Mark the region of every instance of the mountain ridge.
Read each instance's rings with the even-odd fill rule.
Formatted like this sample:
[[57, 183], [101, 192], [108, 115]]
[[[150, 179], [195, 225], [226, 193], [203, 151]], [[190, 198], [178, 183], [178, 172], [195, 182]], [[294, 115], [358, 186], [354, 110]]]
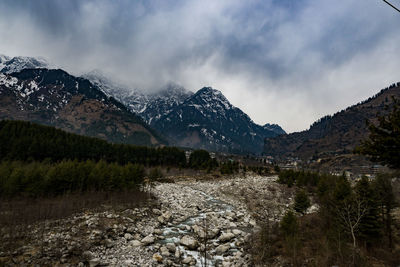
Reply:
[[70, 75], [66, 72], [60, 69], [53, 70], [36, 68], [38, 69], [24, 69], [19, 72], [8, 74], [0, 74], [0, 119], [14, 119], [31, 121], [57, 127], [74, 133], [97, 137], [118, 143], [127, 143], [139, 145], [158, 145], [162, 143], [162, 138], [144, 123], [142, 119], [131, 112], [123, 105], [113, 98], [107, 96], [97, 87], [88, 80]]
[[313, 123], [308, 130], [279, 136], [274, 138], [266, 138], [264, 142], [264, 154], [279, 158], [296, 157], [305, 160], [319, 158], [322, 156], [335, 156], [345, 154], [352, 154], [355, 147], [368, 136], [368, 131], [366, 121], [376, 122], [376, 116], [379, 112], [382, 115], [387, 114], [385, 107], [392, 105], [392, 97], [400, 99], [400, 83], [396, 83], [382, 90], [375, 95], [362, 102], [358, 103], [332, 115], [326, 116]]

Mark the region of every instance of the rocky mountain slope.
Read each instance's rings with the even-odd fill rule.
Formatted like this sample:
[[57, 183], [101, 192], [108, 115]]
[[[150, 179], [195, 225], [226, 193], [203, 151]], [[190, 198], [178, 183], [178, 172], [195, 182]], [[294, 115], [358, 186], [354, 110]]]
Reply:
[[86, 78], [99, 87], [105, 94], [113, 97], [125, 105], [131, 110], [143, 118], [148, 124], [153, 125], [164, 115], [170, 112], [175, 107], [181, 104], [189, 97], [194, 94], [183, 87], [172, 83], [170, 83], [156, 92], [152, 93], [146, 93], [140, 90], [131, 88], [117, 83], [109, 78], [100, 71], [95, 70], [84, 75], [82, 77]]
[[54, 126], [75, 133], [102, 138], [112, 142], [119, 142], [143, 145], [156, 145], [161, 143], [160, 139], [155, 132], [148, 127], [141, 119], [116, 100], [105, 95], [101, 90], [86, 79], [75, 77], [62, 70], [36, 69], [25, 69], [21, 71], [9, 74], [0, 74], [0, 119], [8, 119], [25, 120]]
[[20, 56], [16, 57], [10, 57], [3, 55], [0, 54], [0, 72], [9, 74], [14, 72], [18, 72], [24, 69], [31, 68], [49, 68], [50, 64], [44, 59], [43, 58], [25, 57]]
[[368, 132], [366, 120], [375, 121], [377, 113], [383, 114], [387, 113], [385, 106], [392, 104], [392, 97], [400, 99], [400, 83], [396, 83], [387, 88], [382, 90], [376, 95], [363, 102], [348, 108], [337, 113], [332, 116], [327, 116], [312, 124], [309, 130], [265, 139], [264, 150], [265, 154], [283, 158], [289, 156], [302, 158], [300, 159], [319, 158], [325, 156], [334, 156], [351, 153], [360, 141], [368, 137]]
[[256, 124], [243, 112], [230, 104], [220, 91], [207, 87], [193, 93], [181, 86], [171, 83], [167, 85], [158, 92], [147, 94], [139, 90], [133, 90], [117, 84], [100, 72], [94, 71], [83, 76], [91, 81], [104, 91], [108, 95], [117, 99], [131, 110], [136, 113], [159, 132], [167, 136], [174, 145], [196, 148], [203, 148], [218, 151], [241, 153], [258, 153], [262, 152], [263, 138], [286, 133], [280, 126], [268, 124], [261, 126]]
[[264, 137], [272, 137], [278, 135], [273, 131], [265, 128], [254, 123], [244, 112], [230, 104], [221, 92], [210, 87], [204, 87], [175, 108], [167, 114], [161, 117], [155, 123], [153, 127], [171, 138], [177, 145], [190, 147], [203, 148], [212, 150], [242, 153], [246, 153], [250, 152], [257, 153], [261, 152], [260, 146], [262, 146]]

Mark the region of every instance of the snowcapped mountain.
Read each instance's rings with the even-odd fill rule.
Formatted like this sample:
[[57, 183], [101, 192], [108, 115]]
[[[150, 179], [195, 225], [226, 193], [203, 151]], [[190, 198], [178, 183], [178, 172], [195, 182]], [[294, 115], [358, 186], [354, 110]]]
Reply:
[[146, 122], [153, 126], [159, 121], [161, 117], [169, 113], [176, 107], [180, 105], [188, 98], [193, 95], [193, 92], [187, 91], [184, 87], [171, 83], [166, 86], [160, 91], [156, 93], [150, 94], [148, 97], [148, 101], [145, 108], [139, 113]]
[[137, 89], [133, 90], [113, 82], [100, 72], [94, 71], [83, 76], [98, 86], [106, 94], [115, 98], [141, 117], [156, 130], [169, 138], [174, 145], [197, 148], [203, 148], [218, 151], [225, 151], [243, 153], [261, 153], [264, 137], [272, 137], [285, 133], [280, 126], [268, 124], [261, 126], [256, 124], [243, 112], [231, 104], [221, 92], [210, 87], [205, 87], [194, 93], [187, 90], [181, 86], [171, 83], [155, 93], [147, 94]]
[[113, 81], [100, 71], [96, 70], [81, 76], [89, 80], [100, 88], [106, 95], [111, 96], [125, 105], [132, 111], [142, 117], [148, 124], [153, 125], [162, 116], [170, 112], [175, 107], [182, 103], [194, 93], [187, 90], [183, 87], [173, 83], [170, 83], [156, 92], [149, 94], [137, 89], [133, 89], [123, 85], [121, 85]]
[[98, 70], [94, 70], [90, 72], [81, 76], [82, 77], [89, 80], [95, 85], [104, 93], [108, 96], [114, 98], [126, 106], [135, 113], [140, 115], [141, 111], [145, 109], [148, 102], [148, 96], [136, 89], [129, 88], [114, 81], [107, 77], [105, 74]]
[[49, 68], [50, 64], [44, 59], [43, 58], [25, 57], [20, 56], [16, 57], [12, 57], [12, 58], [4, 55], [0, 55], [0, 72], [8, 74], [15, 72], [18, 72], [24, 69], [43, 68]]
[[204, 87], [188, 98], [181, 104], [168, 113], [160, 117], [154, 125], [155, 129], [171, 138], [177, 145], [221, 151], [240, 153], [260, 153], [262, 150], [264, 138], [278, 135], [273, 131], [256, 124], [242, 111], [231, 104], [221, 92], [210, 87]]
[[62, 129], [80, 134], [98, 137], [113, 142], [143, 145], [156, 145], [162, 142], [158, 135], [144, 123], [142, 119], [131, 112], [122, 104], [114, 99], [107, 96], [95, 85], [85, 79], [72, 76], [62, 70], [36, 69], [25, 69], [21, 71], [9, 74], [0, 73], [0, 119], [12, 119], [25, 120], [55, 126]]

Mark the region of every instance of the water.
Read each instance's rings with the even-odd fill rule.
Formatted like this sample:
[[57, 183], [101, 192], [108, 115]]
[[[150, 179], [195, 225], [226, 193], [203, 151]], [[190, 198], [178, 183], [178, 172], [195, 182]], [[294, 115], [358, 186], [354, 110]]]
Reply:
[[[174, 243], [181, 252], [184, 258], [190, 255], [196, 259], [196, 266], [205, 266], [204, 261], [204, 253], [196, 250], [190, 250], [179, 244], [179, 239], [185, 235], [188, 235], [196, 239], [196, 235], [193, 231], [189, 230], [195, 225], [202, 227], [204, 223], [207, 223], [207, 214], [213, 213], [218, 214], [223, 214], [234, 210], [233, 206], [199, 190], [194, 190], [196, 191], [205, 197], [206, 209], [200, 211], [196, 214], [188, 218], [184, 221], [178, 224], [173, 224], [162, 228], [164, 239], [159, 241], [159, 244]], [[207, 252], [207, 266], [214, 266], [219, 265], [223, 261], [223, 257], [209, 252], [214, 252], [214, 248], [213, 250]], [[217, 241], [218, 234], [214, 238], [207, 241], [207, 246]], [[238, 250], [234, 248], [234, 242], [232, 242], [229, 251], [234, 252]], [[213, 229], [209, 229], [210, 233]]]

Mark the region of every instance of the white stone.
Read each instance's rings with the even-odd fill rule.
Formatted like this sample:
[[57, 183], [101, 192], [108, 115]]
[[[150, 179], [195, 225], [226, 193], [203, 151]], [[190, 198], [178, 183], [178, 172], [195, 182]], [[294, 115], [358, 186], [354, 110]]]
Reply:
[[186, 235], [187, 236], [182, 237], [181, 241], [180, 239], [180, 244], [181, 244], [189, 248], [190, 249], [196, 249], [198, 246], [198, 241], [191, 237]]
[[142, 245], [142, 243], [138, 240], [133, 240], [133, 242], [132, 240], [130, 244], [134, 247], [138, 247]]
[[219, 241], [224, 242], [228, 241], [235, 237], [236, 236], [232, 233], [224, 233], [219, 237]]
[[150, 236], [147, 236], [140, 241], [145, 245], [148, 245], [154, 243], [155, 239], [153, 236], [149, 235]]

